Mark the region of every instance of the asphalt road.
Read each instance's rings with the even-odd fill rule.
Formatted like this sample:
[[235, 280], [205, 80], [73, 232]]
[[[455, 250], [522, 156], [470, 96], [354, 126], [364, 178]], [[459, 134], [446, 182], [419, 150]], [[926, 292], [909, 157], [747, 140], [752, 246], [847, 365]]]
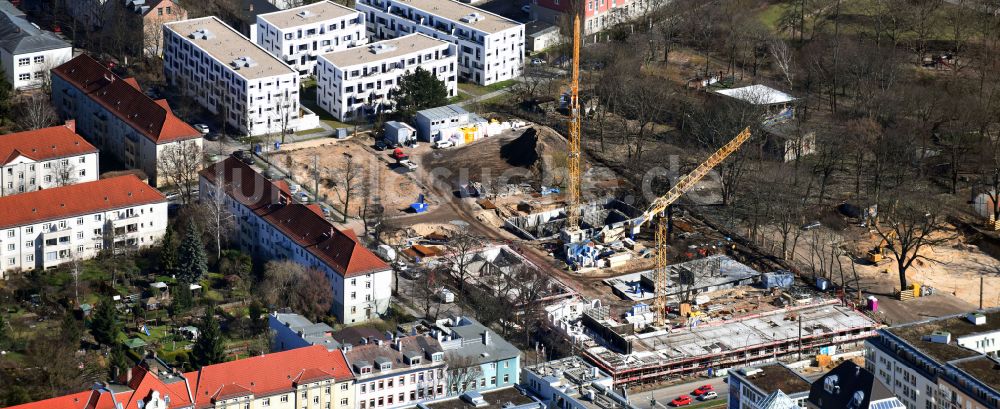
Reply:
[[[719, 397], [711, 401], [720, 406], [724, 406], [729, 394], [728, 385], [724, 381], [725, 377], [719, 377], [708, 379], [701, 379], [681, 384], [673, 385], [649, 391], [637, 392], [629, 392], [629, 398], [634, 405], [643, 409], [654, 409], [668, 407], [673, 407], [670, 403], [672, 400], [682, 395], [687, 395], [693, 397], [693, 391], [699, 387], [706, 384], [712, 385]], [[690, 406], [700, 407], [701, 401], [695, 400]], [[717, 405], [706, 405], [704, 406], [713, 407]], [[653, 399], [655, 399], [655, 408], [654, 406]]]

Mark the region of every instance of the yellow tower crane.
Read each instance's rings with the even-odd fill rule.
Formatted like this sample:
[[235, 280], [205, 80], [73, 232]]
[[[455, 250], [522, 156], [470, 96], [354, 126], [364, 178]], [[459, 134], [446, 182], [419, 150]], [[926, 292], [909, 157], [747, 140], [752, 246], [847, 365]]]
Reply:
[[641, 216], [636, 219], [632, 232], [655, 217], [659, 217], [655, 233], [656, 246], [654, 275], [653, 279], [655, 288], [654, 308], [657, 312], [657, 325], [664, 326], [666, 313], [666, 294], [668, 285], [667, 234], [667, 219], [663, 213], [675, 202], [691, 189], [714, 168], [730, 155], [740, 148], [751, 135], [750, 129], [747, 128], [719, 149], [692, 171], [683, 177], [665, 194], [655, 200]]
[[581, 150], [580, 146], [581, 132], [581, 113], [578, 96], [579, 90], [579, 69], [581, 36], [580, 31], [580, 19], [578, 13], [574, 16], [573, 29], [573, 42], [572, 75], [569, 102], [568, 145], [569, 151], [567, 160], [568, 166], [567, 213], [568, 222], [566, 226], [568, 230], [576, 230], [579, 225], [579, 219], [581, 188]]

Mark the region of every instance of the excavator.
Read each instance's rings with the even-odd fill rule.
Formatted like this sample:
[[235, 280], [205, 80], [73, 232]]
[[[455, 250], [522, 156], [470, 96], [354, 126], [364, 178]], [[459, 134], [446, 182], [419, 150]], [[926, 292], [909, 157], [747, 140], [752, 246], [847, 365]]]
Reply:
[[889, 230], [885, 237], [881, 239], [880, 243], [866, 253], [866, 261], [873, 265], [882, 265], [890, 262], [891, 260], [889, 257], [890, 253], [889, 248], [891, 245], [890, 241], [895, 239], [895, 231]]
[[668, 220], [666, 213], [670, 206], [690, 190], [714, 168], [743, 145], [751, 136], [750, 128], [748, 127], [715, 152], [688, 174], [682, 177], [667, 193], [653, 201], [646, 211], [634, 220], [631, 231], [637, 231], [640, 227], [654, 218], [659, 217], [655, 232], [656, 247], [655, 256], [654, 283], [655, 289], [654, 308], [658, 311], [656, 325], [664, 326], [667, 311], [666, 306], [666, 298], [669, 276], [668, 278], [667, 241]]

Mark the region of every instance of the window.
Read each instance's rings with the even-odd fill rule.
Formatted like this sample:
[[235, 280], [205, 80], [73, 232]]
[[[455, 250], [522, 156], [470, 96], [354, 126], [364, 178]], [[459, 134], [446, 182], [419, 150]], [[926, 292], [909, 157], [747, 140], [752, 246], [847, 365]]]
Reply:
[[44, 79], [44, 77], [45, 73], [41, 71], [34, 73], [34, 79], [36, 80], [40, 80]]
[[84, 238], [84, 234], [81, 230], [81, 232], [77, 232], [76, 236], [78, 240], [79, 239], [83, 239]]
[[318, 404], [319, 402], [319, 396], [314, 396], [312, 400], [314, 404]]
[[342, 383], [340, 386], [340, 390], [345, 391], [349, 390], [347, 389], [349, 388], [347, 383]]
[[16, 258], [10, 257], [12, 258], [8, 258], [8, 264], [12, 265], [16, 263]]
[[160, 16], [162, 16], [164, 11], [163, 8], [157, 8], [157, 14]]
[[12, 244], [8, 244], [7, 249], [9, 251], [14, 251], [16, 247], [15, 244], [11, 243]]
[[14, 230], [10, 229], [12, 230], [8, 230], [7, 235], [7, 237], [11, 238], [15, 236], [15, 234]]
[[86, 176], [86, 170], [82, 169], [79, 172], [79, 176], [83, 177]]
[[30, 254], [26, 256], [25, 259], [26, 262], [33, 262], [34, 260], [34, 256]]
[[22, 81], [26, 81], [30, 80], [31, 76], [27, 73], [23, 73], [18, 75], [18, 80]]
[[288, 395], [282, 395], [280, 398], [280, 402], [288, 402]]
[[77, 218], [77, 224], [79, 225], [83, 225], [84, 223], [84, 219], [82, 217], [78, 217], [80, 218]]
[[79, 163], [86, 163], [86, 157], [80, 157], [79, 159]]
[[331, 389], [328, 385], [325, 389], [325, 393], [328, 394], [332, 393], [331, 392]]
[[270, 400], [269, 398], [265, 398], [263, 399], [262, 400], [262, 406], [266, 407], [270, 406]]
[[30, 226], [25, 228], [25, 233], [28, 234], [32, 234], [33, 232], [33, 226]]
[[340, 402], [340, 406], [347, 406], [348, 404], [348, 399], [346, 398], [342, 398]]
[[83, 253], [85, 249], [83, 245], [79, 245], [78, 247], [77, 245], [77, 253]]
[[28, 248], [33, 247], [33, 240], [29, 240], [25, 242], [25, 247]]
[[509, 381], [509, 374], [505, 374], [503, 377], [503, 381], [504, 383], [508, 383]]
[[171, 13], [172, 15], [172, 10], [171, 6], [167, 6], [165, 7], [166, 11], [166, 14], [170, 15]]
[[26, 66], [30, 64], [30, 59], [28, 58], [19, 58], [18, 61], [18, 66], [20, 67], [22, 66]]
[[34, 58], [33, 56], [33, 61], [35, 64], [39, 64], [44, 63], [44, 56], [35, 56]]

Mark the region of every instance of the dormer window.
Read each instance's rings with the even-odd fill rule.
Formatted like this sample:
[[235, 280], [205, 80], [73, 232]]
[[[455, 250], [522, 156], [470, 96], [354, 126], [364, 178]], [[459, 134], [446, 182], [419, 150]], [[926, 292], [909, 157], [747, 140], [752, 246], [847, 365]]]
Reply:
[[443, 353], [441, 352], [437, 352], [432, 355], [432, 361], [435, 362], [441, 362], [443, 359]]
[[380, 370], [387, 370], [391, 369], [391, 363], [387, 362], [384, 362], [380, 364]]

